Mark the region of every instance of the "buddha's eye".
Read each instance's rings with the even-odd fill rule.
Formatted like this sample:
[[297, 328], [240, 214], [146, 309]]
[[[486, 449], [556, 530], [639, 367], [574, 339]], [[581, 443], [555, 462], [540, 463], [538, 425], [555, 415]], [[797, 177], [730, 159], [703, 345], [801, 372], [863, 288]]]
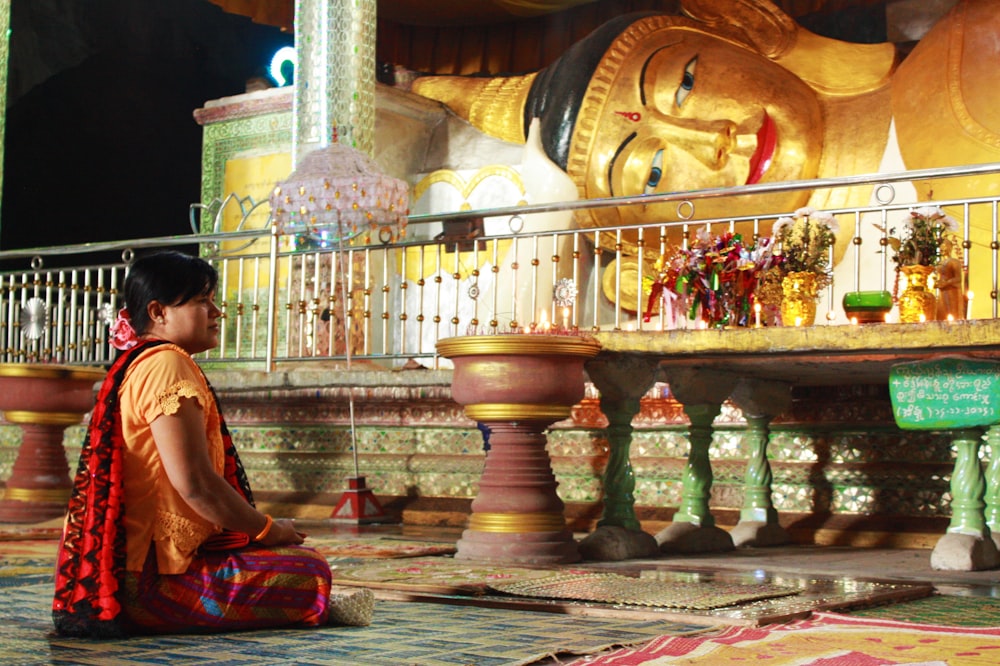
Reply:
[[680, 107], [693, 89], [695, 81], [695, 72], [697, 61], [697, 56], [689, 61], [685, 67], [681, 82], [677, 90], [675, 97], [677, 106]]
[[649, 175], [644, 190], [644, 194], [649, 194], [655, 192], [663, 174], [663, 149], [658, 149], [654, 155], [650, 167]]

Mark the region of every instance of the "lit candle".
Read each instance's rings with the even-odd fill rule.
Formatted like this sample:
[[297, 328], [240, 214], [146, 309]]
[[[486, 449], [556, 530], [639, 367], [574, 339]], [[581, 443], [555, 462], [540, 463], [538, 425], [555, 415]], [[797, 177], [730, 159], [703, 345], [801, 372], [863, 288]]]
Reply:
[[850, 322], [853, 325], [858, 325], [859, 322], [857, 317], [855, 316], [856, 317], [851, 317]]
[[545, 309], [542, 309], [539, 314], [539, 330], [544, 333], [548, 332], [550, 328], [550, 324], [547, 319], [547, 314]]
[[966, 319], [971, 319], [972, 304], [974, 295], [972, 290], [968, 290], [967, 295]]
[[802, 324], [802, 320], [803, 321], [801, 317], [796, 317], [795, 320], [794, 325], [799, 328]]
[[562, 308], [562, 329], [569, 331], [569, 323], [570, 309], [567, 305]]
[[919, 316], [919, 322], [921, 323], [925, 323], [927, 320], [926, 315], [923, 313], [922, 312]]
[[947, 320], [949, 323], [953, 323], [954, 321], [954, 315], [950, 313], [947, 316]]
[[760, 317], [761, 309], [761, 305], [758, 301], [754, 303], [755, 321], [755, 327], [757, 328], [761, 327]]

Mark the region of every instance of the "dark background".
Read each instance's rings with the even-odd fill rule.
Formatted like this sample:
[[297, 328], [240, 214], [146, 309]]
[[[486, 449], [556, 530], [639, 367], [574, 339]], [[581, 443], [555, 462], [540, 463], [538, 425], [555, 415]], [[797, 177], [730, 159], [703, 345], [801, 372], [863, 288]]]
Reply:
[[277, 48], [294, 43], [293, 36], [276, 28], [255, 24], [245, 17], [229, 14], [205, 0], [12, 0], [11, 33], [2, 203], [0, 207], [0, 250], [190, 233], [188, 206], [199, 201], [202, 130], [192, 116], [206, 101], [244, 92], [247, 79], [263, 72]]

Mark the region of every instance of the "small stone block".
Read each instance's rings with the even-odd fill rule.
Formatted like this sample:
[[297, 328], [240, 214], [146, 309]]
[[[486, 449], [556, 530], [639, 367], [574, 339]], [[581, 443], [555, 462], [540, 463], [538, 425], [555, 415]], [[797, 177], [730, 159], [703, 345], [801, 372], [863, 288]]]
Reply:
[[891, 369], [889, 381], [890, 395], [896, 422], [901, 429], [918, 430], [936, 430], [981, 427], [1000, 423], [1000, 363], [959, 357], [943, 357], [936, 360], [897, 364]]

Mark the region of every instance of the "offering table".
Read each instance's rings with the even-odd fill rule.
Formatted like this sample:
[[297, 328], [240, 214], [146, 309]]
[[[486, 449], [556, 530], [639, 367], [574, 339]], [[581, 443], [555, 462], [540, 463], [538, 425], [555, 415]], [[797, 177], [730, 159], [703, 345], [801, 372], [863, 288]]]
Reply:
[[[770, 498], [770, 474], [766, 460], [767, 423], [783, 409], [791, 386], [832, 386], [848, 384], [887, 384], [891, 369], [898, 364], [956, 355], [974, 359], [1000, 359], [1000, 320], [973, 320], [969, 321], [835, 326], [739, 328], [722, 330], [625, 331], [598, 332], [594, 334], [603, 350], [585, 365], [589, 376], [601, 395], [601, 407], [610, 423], [609, 438], [612, 448], [604, 478], [605, 502], [600, 526], [609, 525], [637, 531], [639, 523], [634, 512], [632, 493], [634, 486], [628, 451], [631, 441], [630, 421], [638, 413], [639, 399], [657, 380], [668, 383], [673, 394], [683, 405], [691, 423], [689, 431], [690, 452], [684, 476], [683, 502], [672, 524], [656, 536], [661, 549], [668, 552], [710, 552], [730, 549], [738, 545], [770, 545], [786, 541]], [[742, 408], [748, 421], [748, 462], [745, 496], [739, 525], [728, 535], [715, 527], [708, 505], [712, 474], [708, 453], [714, 415], [727, 398]], [[987, 479], [987, 494], [1000, 481]]]

